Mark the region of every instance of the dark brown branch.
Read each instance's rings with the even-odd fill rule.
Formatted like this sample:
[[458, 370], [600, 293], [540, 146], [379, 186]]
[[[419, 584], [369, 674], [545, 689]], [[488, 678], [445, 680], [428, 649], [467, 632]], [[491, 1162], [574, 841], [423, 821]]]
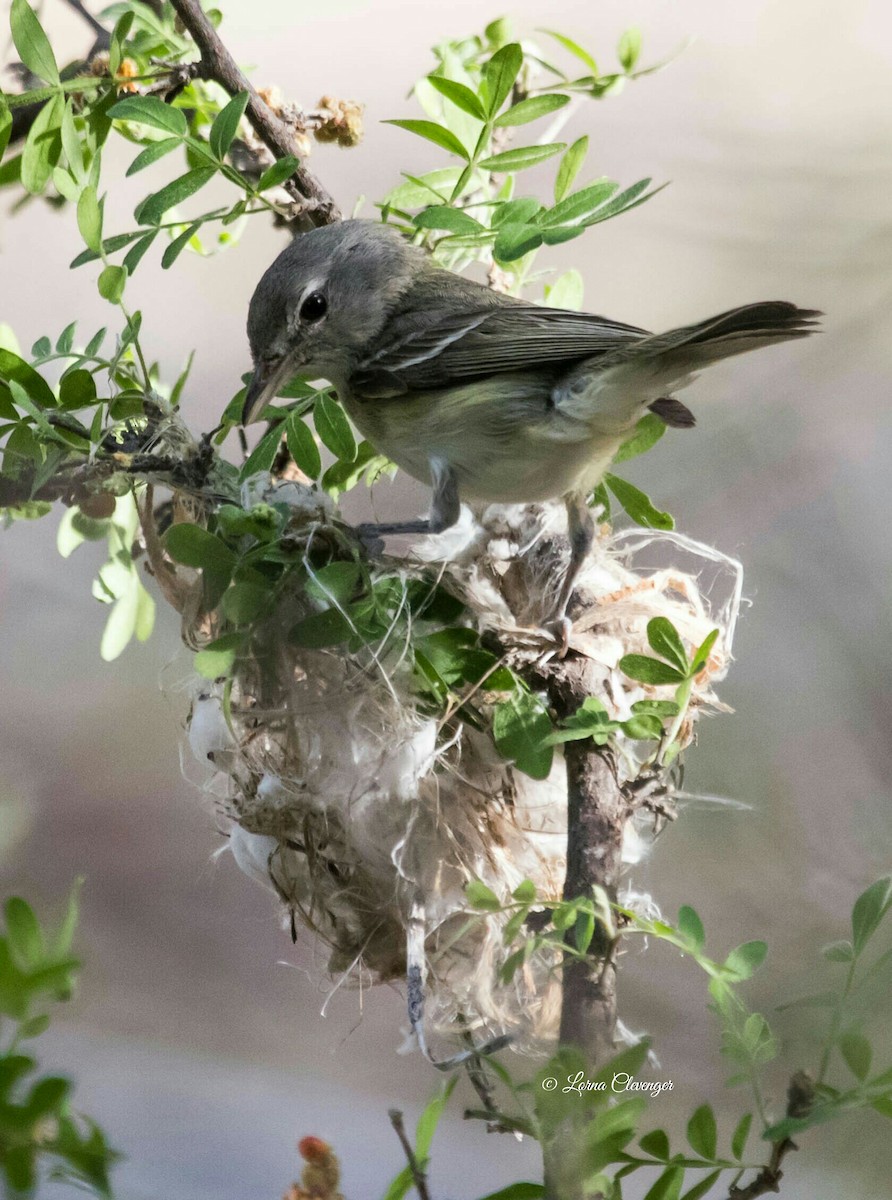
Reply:
[[418, 1161], [406, 1134], [403, 1119], [403, 1115], [399, 1110], [391, 1109], [388, 1113], [390, 1120], [403, 1148], [413, 1180], [414, 1185], [420, 1200], [431, 1200], [431, 1195], [428, 1187], [426, 1175]]
[[[246, 90], [249, 95], [246, 115], [259, 137], [278, 159], [287, 155], [299, 156], [293, 130], [272, 111], [245, 76], [225, 46], [197, 0], [171, 0], [172, 6], [193, 39], [201, 55], [199, 74], [201, 78], [218, 82], [231, 96]], [[335, 201], [315, 177], [301, 165], [284, 185], [302, 205], [304, 214], [313, 225], [325, 225], [341, 220], [341, 215]]]
[[[747, 1186], [742, 1188], [732, 1185], [727, 1200], [753, 1200], [771, 1193], [778, 1194], [783, 1175], [782, 1164], [787, 1154], [799, 1148], [791, 1138], [787, 1137], [772, 1143], [772, 1151], [768, 1162]], [[792, 1078], [788, 1089], [786, 1116], [792, 1118], [801, 1118], [807, 1116], [814, 1106], [816, 1097], [814, 1079], [808, 1072], [798, 1071]]]
[[781, 1165], [787, 1153], [798, 1148], [792, 1139], [787, 1138], [774, 1144], [769, 1161], [746, 1187], [742, 1188], [732, 1185], [727, 1200], [755, 1200], [770, 1193], [778, 1193], [780, 1189], [780, 1182], [783, 1176]]
[[[591, 896], [594, 886], [602, 887], [611, 899], [615, 899], [621, 866], [621, 844], [628, 806], [608, 752], [589, 741], [571, 741], [565, 745], [568, 797], [567, 866], [563, 896], [566, 901]], [[599, 923], [590, 950], [590, 961], [567, 957], [564, 964], [560, 1043], [581, 1049], [591, 1065], [602, 1062], [613, 1054], [616, 1017], [615, 970], [613, 966], [613, 943]], [[596, 669], [589, 660], [572, 656], [540, 668], [541, 678], [559, 721], [575, 712], [589, 695], [598, 692]]]

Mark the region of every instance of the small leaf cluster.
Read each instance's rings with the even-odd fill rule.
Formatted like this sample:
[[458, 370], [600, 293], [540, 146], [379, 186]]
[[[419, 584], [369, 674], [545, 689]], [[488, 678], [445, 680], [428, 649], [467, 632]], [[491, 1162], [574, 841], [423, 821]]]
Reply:
[[[616, 929], [610, 902], [603, 888], [593, 888], [591, 896], [584, 896], [569, 900], [551, 900], [539, 896], [533, 882], [528, 879], [521, 882], [511, 894], [511, 901], [503, 903], [489, 887], [480, 880], [472, 880], [466, 887], [466, 896], [470, 907], [477, 912], [510, 914], [502, 930], [503, 943], [508, 950], [522, 937], [521, 945], [507, 956], [499, 971], [500, 982], [508, 985], [524, 965], [543, 950], [558, 949], [571, 958], [585, 959], [589, 956], [596, 931], [600, 928], [599, 946], [615, 940]], [[531, 914], [537, 918], [531, 922]]]
[[[828, 1021], [816, 1074], [816, 1101], [808, 1113], [799, 1116], [789, 1115], [770, 1128], [772, 1139], [793, 1136], [812, 1125], [823, 1123], [852, 1110], [869, 1109], [886, 1117], [892, 1117], [892, 1067], [872, 1072], [874, 1048], [864, 1028], [864, 1014], [873, 992], [885, 997], [888, 990], [888, 968], [892, 960], [892, 949], [886, 949], [870, 962], [866, 961], [880, 927], [892, 908], [892, 877], [886, 876], [879, 879], [859, 895], [853, 907], [850, 920], [851, 937], [825, 946], [822, 953], [827, 963], [841, 971], [842, 976], [835, 988], [802, 997], [781, 1006], [779, 1011], [810, 1009], [827, 1010]], [[834, 1066], [844, 1066], [849, 1086], [832, 1086], [827, 1080]]]
[[[416, 95], [427, 114], [427, 119], [395, 119], [391, 123], [434, 144], [459, 160], [459, 165], [439, 168], [420, 176], [405, 174], [406, 182], [389, 192], [381, 206], [386, 216], [414, 232], [447, 263], [490, 257], [497, 264], [527, 275], [537, 249], [579, 237], [588, 228], [636, 207], [656, 193], [645, 178], [621, 190], [617, 182], [601, 178], [572, 191], [587, 156], [588, 137], [580, 137], [571, 144], [550, 139], [547, 131], [539, 140], [518, 146], [507, 145], [515, 131], [561, 112], [577, 93], [599, 98], [612, 92], [620, 79], [632, 77], [641, 35], [628, 35], [621, 54], [628, 66], [623, 75], [599, 76], [593, 57], [564, 35], [549, 33], [567, 51], [583, 59], [592, 74], [576, 80], [548, 61], [536, 47], [525, 48], [515, 40], [505, 41], [507, 26], [501, 21], [488, 27], [483, 37], [446, 43], [436, 48], [439, 66], [416, 87]], [[517, 174], [559, 156], [560, 160], [553, 187], [553, 203], [543, 203], [534, 196], [516, 194]], [[553, 79], [545, 88], [533, 87], [533, 75], [546, 71]], [[634, 54], [630, 39], [639, 39]]]
[[651, 687], [675, 686], [674, 714], [666, 707], [670, 702], [649, 701], [641, 708], [632, 707], [645, 718], [649, 715], [658, 719], [664, 716], [674, 716], [673, 723], [666, 737], [666, 747], [660, 759], [665, 766], [679, 754], [680, 743], [676, 740], [689, 705], [695, 680], [708, 663], [710, 654], [719, 634], [719, 629], [712, 630], [700, 645], [695, 648], [689, 658], [681, 636], [668, 618], [656, 617], [649, 621], [647, 627], [648, 644], [658, 657], [635, 654], [627, 654], [620, 659], [619, 668], [630, 678]]
[[51, 1024], [47, 1005], [70, 999], [80, 963], [71, 955], [71, 944], [77, 921], [77, 888], [59, 928], [50, 934], [41, 924], [29, 904], [19, 897], [11, 897], [4, 905], [5, 928], [0, 939], [0, 1167], [5, 1183], [5, 1195], [20, 1197], [33, 1196], [42, 1179], [49, 1178], [75, 1184], [97, 1196], [111, 1197], [109, 1170], [119, 1155], [111, 1150], [101, 1129], [92, 1121], [76, 1116], [70, 1105], [72, 1082], [63, 1076], [42, 1074], [34, 1055], [22, 1052], [22, 1045], [39, 1037]]

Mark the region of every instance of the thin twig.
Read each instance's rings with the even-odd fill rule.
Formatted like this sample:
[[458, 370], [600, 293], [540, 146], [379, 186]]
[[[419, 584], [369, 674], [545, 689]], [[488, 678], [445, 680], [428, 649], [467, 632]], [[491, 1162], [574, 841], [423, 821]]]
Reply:
[[780, 1189], [780, 1182], [783, 1176], [781, 1165], [787, 1153], [798, 1148], [790, 1137], [774, 1143], [769, 1161], [746, 1187], [742, 1188], [732, 1185], [727, 1200], [754, 1200], [770, 1193], [778, 1193]]
[[[231, 96], [246, 91], [250, 95], [245, 115], [264, 144], [279, 158], [289, 155], [299, 157], [294, 131], [272, 111], [245, 76], [224, 44], [197, 0], [171, 0], [172, 6], [194, 41], [200, 53], [200, 77], [219, 83]], [[319, 226], [337, 222], [342, 217], [333, 198], [315, 177], [300, 164], [284, 185], [302, 205], [304, 214], [313, 225]]]
[[[787, 1153], [798, 1149], [796, 1143], [788, 1136], [772, 1143], [772, 1151], [768, 1162], [747, 1186], [741, 1188], [732, 1183], [727, 1200], [754, 1200], [770, 1193], [778, 1193], [783, 1175], [782, 1165]], [[816, 1093], [814, 1077], [804, 1071], [798, 1071], [793, 1076], [788, 1087], [786, 1116], [790, 1118], [801, 1118], [807, 1116], [814, 1106]]]
[[403, 1148], [413, 1180], [414, 1185], [420, 1200], [431, 1200], [431, 1194], [428, 1187], [426, 1175], [416, 1157], [405, 1131], [402, 1112], [391, 1108], [388, 1113], [390, 1120]]

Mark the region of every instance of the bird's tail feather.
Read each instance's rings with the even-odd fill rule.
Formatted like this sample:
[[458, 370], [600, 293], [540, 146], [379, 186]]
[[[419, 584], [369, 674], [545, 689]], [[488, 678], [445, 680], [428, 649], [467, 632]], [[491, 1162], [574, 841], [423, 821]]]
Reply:
[[772, 301], [745, 305], [693, 325], [646, 337], [624, 348], [613, 360], [656, 358], [668, 368], [676, 361], [684, 374], [721, 359], [778, 342], [804, 337], [814, 332], [817, 320], [822, 315], [818, 310], [802, 309], [788, 302]]
[[571, 416], [591, 422], [603, 433], [619, 434], [632, 426], [649, 407], [669, 424], [690, 426], [694, 419], [687, 409], [672, 398], [674, 392], [689, 383], [701, 369], [722, 359], [783, 341], [804, 337], [813, 332], [820, 312], [773, 300], [742, 306], [696, 324], [634, 340], [597, 359], [596, 373], [587, 362], [565, 383], [557, 405]]

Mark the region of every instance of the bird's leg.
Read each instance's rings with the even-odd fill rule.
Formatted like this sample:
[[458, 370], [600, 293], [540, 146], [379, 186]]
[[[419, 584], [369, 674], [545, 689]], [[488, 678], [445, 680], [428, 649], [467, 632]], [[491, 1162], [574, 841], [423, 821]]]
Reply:
[[458, 521], [460, 513], [460, 502], [457, 479], [451, 467], [441, 458], [431, 458], [429, 463], [433, 489], [433, 495], [428, 519], [401, 522], [360, 524], [355, 531], [364, 542], [374, 542], [384, 536], [400, 534], [436, 534], [448, 529]]
[[570, 542], [571, 554], [566, 573], [559, 596], [554, 618], [561, 647], [561, 657], [567, 652], [572, 624], [566, 612], [580, 570], [594, 542], [594, 522], [589, 508], [583, 495], [578, 493], [571, 493], [564, 498], [568, 517], [568, 534]]

